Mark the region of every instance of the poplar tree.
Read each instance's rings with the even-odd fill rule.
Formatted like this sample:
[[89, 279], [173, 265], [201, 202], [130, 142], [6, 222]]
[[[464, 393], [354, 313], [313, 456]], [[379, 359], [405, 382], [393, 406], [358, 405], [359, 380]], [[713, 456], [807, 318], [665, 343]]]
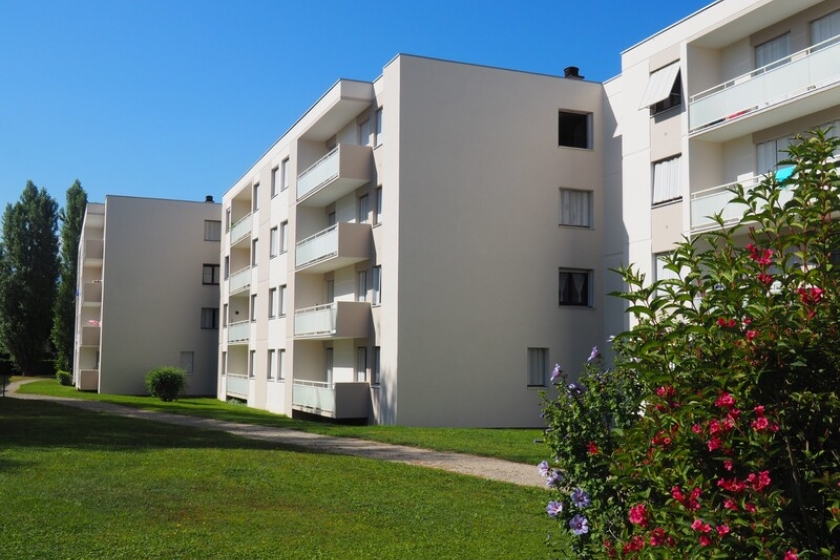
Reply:
[[7, 204], [3, 217], [2, 236], [0, 243], [0, 345], [9, 355], [17, 370], [24, 375], [38, 374], [40, 363], [47, 356], [59, 270], [57, 228], [58, 216], [58, 205], [43, 188], [39, 190], [32, 182], [28, 181], [18, 202], [14, 204]]
[[60, 269], [60, 278], [55, 306], [51, 337], [55, 350], [56, 369], [69, 371], [72, 366], [74, 351], [75, 319], [77, 282], [78, 250], [87, 200], [87, 195], [78, 179], [66, 192], [66, 202], [58, 217], [62, 223], [60, 236], [61, 240], [60, 254], [61, 258]]

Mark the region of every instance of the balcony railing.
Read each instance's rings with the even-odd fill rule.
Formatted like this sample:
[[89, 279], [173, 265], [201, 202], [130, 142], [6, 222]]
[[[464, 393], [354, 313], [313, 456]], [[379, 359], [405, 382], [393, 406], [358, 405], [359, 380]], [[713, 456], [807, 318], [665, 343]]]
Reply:
[[251, 233], [252, 225], [252, 214], [248, 214], [232, 225], [230, 231], [230, 244], [233, 244], [244, 237]]
[[[691, 220], [691, 232], [697, 232], [717, 228], [717, 223], [709, 217], [720, 212], [725, 224], [729, 225], [741, 219], [748, 207], [731, 202], [734, 196], [730, 190], [737, 184], [741, 184], [747, 194], [765, 178], [761, 175], [756, 175], [739, 181], [692, 193], [690, 206]], [[791, 199], [794, 187], [791, 185], [786, 187], [780, 195], [779, 200], [782, 205]]]
[[83, 305], [99, 305], [102, 301], [102, 282], [85, 282], [82, 286], [82, 292], [81, 296]]
[[80, 346], [99, 346], [101, 330], [100, 326], [86, 325], [82, 327]]
[[341, 222], [301, 241], [296, 244], [295, 261], [297, 270], [307, 269], [311, 272], [325, 272], [368, 259], [370, 255], [370, 225]]
[[297, 198], [303, 205], [324, 206], [351, 192], [365, 183], [369, 182], [371, 177], [372, 149], [367, 146], [363, 146], [347, 144], [340, 144], [299, 175], [297, 181]]
[[810, 94], [837, 84], [840, 80], [840, 35], [828, 40], [710, 89], [692, 96], [689, 105], [689, 130], [694, 132], [726, 122], [804, 94]]
[[228, 343], [246, 343], [250, 340], [251, 321], [245, 320], [246, 321], [241, 321], [229, 323], [228, 328]]
[[229, 294], [234, 294], [249, 288], [252, 281], [251, 267], [247, 266], [231, 274], [228, 280], [228, 290]]
[[227, 394], [243, 398], [247, 398], [249, 393], [249, 380], [247, 376], [232, 374], [226, 374], [226, 390]]
[[336, 419], [363, 418], [368, 417], [370, 408], [370, 387], [368, 383], [358, 382], [331, 384], [323, 382], [295, 380], [293, 388], [293, 408], [319, 415]]
[[294, 320], [294, 336], [298, 338], [319, 339], [357, 338], [365, 338], [369, 336], [370, 328], [370, 304], [366, 302], [344, 301], [337, 301], [332, 303], [300, 309], [296, 310]]
[[79, 369], [79, 377], [77, 380], [76, 386], [79, 390], [88, 391], [97, 391], [99, 386], [99, 369]]
[[86, 239], [84, 243], [83, 261], [102, 260], [104, 255], [104, 239]]

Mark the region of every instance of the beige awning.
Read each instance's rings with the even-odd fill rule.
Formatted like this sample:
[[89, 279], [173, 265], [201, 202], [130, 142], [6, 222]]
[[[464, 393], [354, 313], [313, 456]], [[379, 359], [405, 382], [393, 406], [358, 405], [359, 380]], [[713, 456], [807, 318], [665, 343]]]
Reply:
[[671, 92], [680, 69], [680, 63], [677, 61], [654, 72], [650, 76], [649, 82], [641, 103], [638, 109], [647, 108], [668, 98]]

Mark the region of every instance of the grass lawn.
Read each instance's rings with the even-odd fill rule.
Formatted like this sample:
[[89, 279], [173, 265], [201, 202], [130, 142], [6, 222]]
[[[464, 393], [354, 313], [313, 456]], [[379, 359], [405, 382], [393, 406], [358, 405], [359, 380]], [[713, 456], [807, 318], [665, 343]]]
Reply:
[[535, 465], [547, 457], [548, 449], [544, 444], [534, 442], [542, 437], [542, 429], [408, 428], [397, 426], [351, 426], [299, 420], [239, 405], [225, 403], [213, 398], [184, 398], [172, 403], [165, 403], [151, 397], [104, 395], [77, 391], [72, 387], [61, 386], [56, 380], [43, 380], [24, 385], [18, 390], [22, 393], [37, 394], [99, 400], [146, 409], [221, 419], [231, 421], [292, 429], [335, 436], [354, 437], [382, 442], [446, 451], [453, 451], [498, 458]]
[[544, 539], [552, 524], [544, 512], [545, 491], [399, 464], [285, 449], [272, 443], [247, 440], [221, 432], [200, 430], [89, 412], [48, 402], [3, 398], [0, 407], [0, 559], [99, 559], [392, 559], [515, 559], [548, 557]]

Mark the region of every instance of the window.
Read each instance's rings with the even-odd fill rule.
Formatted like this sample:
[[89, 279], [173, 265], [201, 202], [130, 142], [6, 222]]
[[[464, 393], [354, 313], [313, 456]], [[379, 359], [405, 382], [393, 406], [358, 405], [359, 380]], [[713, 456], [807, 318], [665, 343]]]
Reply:
[[329, 303], [333, 303], [335, 299], [335, 282], [332, 278], [326, 281], [326, 301]]
[[527, 348], [527, 365], [528, 387], [542, 387], [546, 386], [546, 378], [548, 370], [548, 348]]
[[382, 202], [382, 186], [376, 188], [375, 193], [376, 199], [376, 203], [375, 224], [378, 224], [382, 222], [383, 211]]
[[192, 374], [194, 370], [194, 352], [190, 351], [181, 351], [180, 354], [180, 363], [179, 367], [187, 374]]
[[367, 347], [357, 347], [356, 368], [356, 382], [365, 382], [367, 379]]
[[794, 138], [779, 138], [756, 144], [757, 168], [758, 172], [762, 174], [776, 171], [780, 162], [790, 157], [785, 150], [794, 142]]
[[201, 329], [218, 329], [218, 308], [201, 308]]
[[372, 305], [380, 305], [382, 301], [382, 287], [381, 266], [376, 266], [372, 268]]
[[224, 278], [226, 281], [229, 277], [230, 271], [230, 258], [229, 256], [225, 256], [224, 261]]
[[375, 120], [376, 119], [375, 126], [376, 124], [375, 133], [375, 145], [378, 146], [382, 144], [383, 140], [383, 132], [382, 134], [383, 124], [382, 118], [383, 116], [383, 108], [380, 107], [376, 112]]
[[328, 213], [328, 227], [330, 227], [336, 224], [337, 222], [336, 213], [337, 212], [333, 211]]
[[791, 54], [790, 33], [786, 33], [782, 35], [755, 47], [755, 64], [756, 68], [761, 68], [786, 57]]
[[253, 239], [252, 244], [252, 266], [257, 266], [258, 262], [258, 239]]
[[227, 374], [227, 352], [222, 352], [222, 373], [223, 375]]
[[225, 231], [229, 233], [231, 226], [231, 209], [227, 207], [225, 214]]
[[268, 316], [270, 319], [275, 317], [277, 310], [277, 288], [269, 288], [269, 305]]
[[251, 305], [250, 314], [250, 318], [251, 322], [256, 321], [256, 310], [257, 296], [256, 294], [252, 294], [250, 300]]
[[269, 380], [274, 379], [274, 374], [276, 365], [275, 364], [275, 350], [271, 349], [272, 350], [268, 350], [267, 361], [267, 377]]
[[680, 75], [680, 62], [676, 61], [651, 73], [646, 89], [639, 108], [650, 108], [651, 116], [680, 105], [682, 101], [682, 91]]
[[289, 158], [285, 158], [281, 164], [281, 191], [286, 190], [289, 186], [289, 173], [290, 171]]
[[285, 379], [285, 349], [280, 349], [278, 352], [278, 361], [277, 365], [278, 369], [278, 379], [281, 380]]
[[326, 378], [328, 386], [333, 387], [333, 367], [334, 359], [333, 348], [325, 348], [325, 362]]
[[559, 225], [581, 227], [591, 227], [591, 205], [592, 191], [583, 191], [560, 188], [560, 200]]
[[252, 190], [252, 211], [255, 212], [259, 210], [259, 183], [254, 183]]
[[255, 356], [256, 352], [255, 350], [251, 350], [249, 356], [249, 367], [248, 371], [251, 378], [255, 377]]
[[357, 274], [357, 301], [362, 302], [366, 302], [367, 288], [367, 271], [359, 271]]
[[277, 256], [278, 252], [278, 227], [273, 227], [270, 231], [270, 257], [273, 258]]
[[840, 9], [826, 16], [811, 22], [811, 46], [816, 45], [834, 37], [840, 35]]
[[271, 178], [270, 193], [272, 198], [277, 195], [278, 189], [278, 184], [280, 168], [276, 167], [271, 170]]
[[368, 221], [369, 213], [369, 197], [366, 193], [358, 198], [358, 223], [365, 223]]
[[367, 119], [362, 122], [358, 124], [358, 145], [368, 146], [371, 144], [372, 124], [370, 119]]
[[652, 203], [653, 205], [674, 200], [680, 199], [682, 195], [681, 190], [680, 171], [681, 161], [681, 156], [657, 162], [653, 164], [653, 174]]
[[279, 288], [279, 313], [281, 317], [285, 316], [287, 311], [286, 301], [287, 293], [287, 286], [282, 284]]
[[280, 252], [285, 254], [288, 250], [288, 221], [283, 221], [280, 225]]
[[584, 270], [559, 269], [559, 305], [564, 306], [586, 306], [591, 307], [590, 282], [592, 271]]
[[371, 383], [375, 385], [379, 385], [381, 378], [381, 348], [375, 345], [373, 354], [372, 377]]
[[654, 115], [682, 105], [682, 85], [680, 74], [678, 73], [669, 92], [667, 97], [651, 106], [651, 114]]
[[224, 304], [223, 309], [223, 314], [222, 319], [223, 323], [223, 327], [227, 327], [228, 323], [228, 318], [229, 308], [228, 304]]
[[[654, 274], [653, 279], [654, 281], [679, 279], [679, 274], [670, 269], [665, 268], [672, 253], [668, 252], [654, 254]], [[665, 295], [665, 292], [661, 291], [658, 295]]]
[[221, 241], [221, 220], [204, 220], [204, 239], [208, 241]]
[[206, 285], [218, 285], [220, 281], [219, 275], [220, 271], [220, 266], [216, 264], [203, 264], [203, 278], [202, 283]]
[[591, 148], [590, 128], [591, 122], [591, 114], [561, 111], [559, 113], [559, 132], [558, 145], [565, 147], [583, 148], [587, 149]]

